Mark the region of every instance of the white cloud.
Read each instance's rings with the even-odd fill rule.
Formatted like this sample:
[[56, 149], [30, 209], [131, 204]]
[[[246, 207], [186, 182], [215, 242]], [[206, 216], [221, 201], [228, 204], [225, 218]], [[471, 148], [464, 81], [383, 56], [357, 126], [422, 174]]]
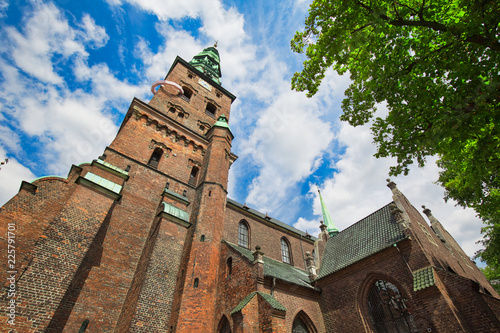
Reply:
[[[336, 165], [338, 172], [321, 184], [321, 193], [337, 227], [342, 230], [392, 201], [392, 193], [386, 186], [387, 173], [390, 165], [394, 165], [394, 160], [373, 158], [375, 147], [372, 143], [372, 137], [368, 125], [354, 128], [346, 123], [341, 123], [336, 139], [346, 146], [345, 152]], [[391, 180], [395, 181], [399, 188], [416, 208], [421, 211], [421, 204], [432, 210], [433, 214], [459, 243], [470, 257], [481, 247], [475, 243], [480, 237], [481, 221], [475, 217], [474, 211], [469, 209], [465, 210], [454, 206], [453, 202], [445, 203], [443, 199], [443, 189], [437, 185], [433, 184], [437, 179], [439, 170], [435, 164], [435, 159], [429, 159], [428, 164], [425, 168], [421, 169], [414, 167], [408, 176], [392, 177]], [[314, 234], [319, 233], [318, 220], [307, 221], [300, 218], [295, 225], [304, 228], [315, 230]], [[322, 219], [319, 198], [317, 194], [316, 187], [311, 184], [309, 193], [314, 196], [314, 213]]]
[[146, 40], [142, 39], [136, 44], [134, 51], [135, 55], [141, 60], [145, 66], [145, 76], [152, 82], [163, 78], [172, 64], [177, 54], [188, 61], [195, 55], [200, 52], [203, 48], [202, 44], [194, 39], [187, 31], [174, 29], [172, 26], [166, 23], [157, 24], [157, 31], [164, 34], [165, 41], [154, 54], [150, 49]]
[[151, 0], [105, 0], [111, 5], [119, 6], [126, 2], [136, 6], [141, 9], [156, 15], [160, 20], [179, 19], [187, 16], [190, 17], [197, 17], [201, 9], [206, 2], [207, 5], [212, 4], [217, 0], [205, 0], [187, 1], [165, 0], [161, 1]]
[[278, 210], [283, 204], [283, 200], [290, 189], [307, 176], [316, 168], [324, 151], [329, 145], [334, 136], [329, 125], [321, 121], [319, 112], [314, 101], [306, 98], [303, 94], [287, 91], [275, 96], [272, 104], [260, 114], [256, 127], [248, 139], [243, 142], [240, 146], [243, 156], [250, 155], [253, 162], [260, 167], [259, 175], [252, 182], [247, 200], [251, 204], [255, 205], [258, 209], [269, 212]]
[[94, 48], [100, 48], [104, 46], [107, 42], [109, 38], [104, 28], [95, 24], [95, 20], [88, 14], [84, 14], [80, 27], [81, 29], [80, 34], [84, 42], [90, 44]]
[[13, 27], [9, 27], [5, 29], [9, 42], [2, 47], [2, 51], [12, 58], [16, 65], [27, 74], [45, 83], [58, 84], [63, 84], [63, 78], [55, 71], [52, 56], [59, 55], [66, 59], [73, 55], [84, 57], [88, 55], [85, 50], [85, 46], [77, 41], [75, 32], [69, 25], [67, 20], [63, 18], [61, 12], [52, 3], [44, 4], [37, 3], [32, 13], [28, 13], [22, 33]]
[[0, 18], [5, 17], [6, 15], [5, 11], [6, 12], [9, 6], [9, 4], [8, 0], [0, 0]]
[[[117, 126], [110, 112], [113, 106], [126, 111], [126, 104], [135, 93], [148, 90], [146, 86], [135, 86], [117, 79], [106, 64], [97, 64], [90, 67], [87, 63], [88, 54], [86, 48], [102, 47], [109, 38], [104, 29], [96, 24], [93, 18], [86, 13], [76, 27], [72, 27], [59, 9], [52, 4], [43, 4], [36, 1], [32, 12], [25, 12], [23, 30], [19, 31], [11, 26], [6, 29], [8, 43], [3, 44], [1, 51], [7, 59], [12, 59], [12, 64], [4, 60], [0, 61], [0, 72], [3, 79], [0, 86], [3, 113], [9, 116], [13, 129], [8, 129], [13, 135], [1, 141], [10, 151], [19, 153], [19, 145], [16, 140], [16, 133], [22, 133], [30, 137], [36, 137], [43, 147], [38, 155], [51, 173], [66, 174], [70, 165], [89, 161], [99, 156], [116, 134]], [[68, 77], [91, 87], [90, 92], [79, 89], [70, 90], [66, 81]], [[61, 59], [54, 59], [55, 54], [66, 60], [63, 67], [59, 66]], [[76, 77], [71, 77], [68, 68], [72, 69]], [[58, 72], [62, 67], [64, 71], [64, 76]], [[2, 132], [8, 130], [2, 126]]]
[[[2, 166], [0, 172], [0, 206], [1, 206], [17, 193], [19, 189], [20, 183], [24, 180], [29, 182], [35, 179], [35, 175], [27, 168], [21, 164], [15, 159], [10, 156], [8, 163]], [[4, 161], [7, 156], [3, 148], [0, 145], [0, 161]]]

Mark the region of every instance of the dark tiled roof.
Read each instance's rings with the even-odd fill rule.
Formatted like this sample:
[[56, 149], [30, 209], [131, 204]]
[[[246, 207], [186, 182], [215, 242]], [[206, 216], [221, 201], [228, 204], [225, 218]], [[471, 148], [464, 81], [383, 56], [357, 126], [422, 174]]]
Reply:
[[[273, 277], [280, 280], [308, 288], [314, 289], [314, 287], [310, 284], [310, 280], [308, 274], [305, 270], [299, 269], [291, 265], [280, 262], [270, 258], [266, 257], [264, 252], [264, 276]], [[250, 250], [225, 241], [224, 242], [248, 259], [251, 262], [253, 262], [253, 254]]]
[[249, 303], [254, 296], [258, 294], [262, 297], [269, 303], [272, 308], [277, 310], [286, 311], [286, 309], [280, 302], [275, 299], [272, 295], [261, 292], [252, 292], [245, 297], [231, 312], [231, 315], [240, 311]]
[[318, 279], [326, 276], [342, 269], [382, 250], [392, 246], [405, 238], [405, 237], [390, 212], [389, 204], [375, 212], [334, 236], [327, 241], [323, 258], [318, 276]]
[[[301, 236], [306, 237], [306, 233], [287, 224], [276, 219], [272, 218], [267, 219], [265, 214], [262, 213], [256, 210], [250, 208], [246, 209], [243, 204], [237, 202], [227, 197], [227, 201], [229, 205], [230, 204], [240, 208], [259, 218], [264, 219], [272, 224], [274, 224], [280, 227], [295, 233]], [[311, 240], [314, 241], [318, 238], [309, 235]]]

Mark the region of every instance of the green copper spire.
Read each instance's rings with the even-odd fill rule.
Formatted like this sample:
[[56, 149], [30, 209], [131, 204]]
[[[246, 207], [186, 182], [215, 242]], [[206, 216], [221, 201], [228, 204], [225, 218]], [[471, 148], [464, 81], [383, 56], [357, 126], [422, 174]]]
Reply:
[[193, 57], [193, 59], [188, 63], [190, 64], [201, 72], [208, 76], [219, 85], [222, 84], [220, 80], [221, 76], [220, 61], [219, 54], [216, 48], [217, 44], [212, 47], [205, 48], [202, 52]]
[[318, 187], [318, 191], [320, 199], [323, 217], [324, 223], [330, 236], [333, 236], [339, 233], [339, 232], [338, 228], [334, 225], [333, 219], [332, 219], [326, 206], [321, 195], [319, 188]]

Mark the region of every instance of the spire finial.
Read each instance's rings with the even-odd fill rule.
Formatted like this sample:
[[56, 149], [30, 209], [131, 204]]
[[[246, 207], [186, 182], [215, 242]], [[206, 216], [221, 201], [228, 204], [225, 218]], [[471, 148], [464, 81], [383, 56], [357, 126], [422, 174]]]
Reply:
[[217, 48], [218, 44], [218, 40], [216, 40], [214, 44], [214, 47]]

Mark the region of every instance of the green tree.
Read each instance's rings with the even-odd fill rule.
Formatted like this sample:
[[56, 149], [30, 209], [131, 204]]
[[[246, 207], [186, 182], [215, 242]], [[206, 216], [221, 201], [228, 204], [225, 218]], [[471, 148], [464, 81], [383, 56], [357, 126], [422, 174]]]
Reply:
[[[303, 70], [292, 77], [292, 89], [306, 91], [309, 97], [316, 93], [327, 69], [331, 68], [339, 74], [349, 73], [351, 81], [342, 104], [343, 113], [341, 119], [356, 127], [372, 121], [372, 131], [377, 148], [376, 157], [395, 157], [398, 163], [390, 169], [390, 175], [407, 174], [411, 164], [425, 165], [427, 156], [435, 155], [439, 157], [438, 165], [442, 168], [438, 181], [446, 190], [445, 199], [454, 198], [461, 206], [474, 208], [486, 224], [483, 243], [487, 249], [478, 255], [492, 267], [500, 265], [494, 258], [500, 257], [500, 180], [499, 176], [500, 164], [500, 10], [498, 1], [462, 0], [315, 0], [311, 5], [303, 32], [297, 32], [291, 43], [293, 52], [305, 52], [307, 58]], [[386, 103], [389, 112], [386, 117], [373, 119], [377, 104]]]
[[487, 279], [488, 279], [495, 290], [500, 293], [500, 270], [495, 270], [488, 266], [484, 268], [480, 268], [480, 269], [484, 274]]

